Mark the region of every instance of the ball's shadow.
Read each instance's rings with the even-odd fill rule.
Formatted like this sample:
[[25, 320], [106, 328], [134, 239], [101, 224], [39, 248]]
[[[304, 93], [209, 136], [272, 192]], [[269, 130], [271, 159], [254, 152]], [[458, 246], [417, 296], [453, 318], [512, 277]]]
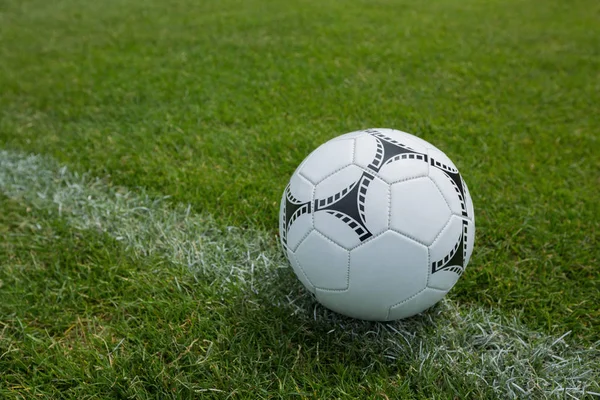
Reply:
[[291, 358], [282, 355], [282, 364], [301, 358], [308, 362], [317, 360], [323, 365], [353, 365], [364, 371], [380, 368], [395, 368], [398, 359], [414, 357], [418, 349], [418, 343], [434, 331], [443, 318], [444, 306], [437, 305], [418, 315], [398, 321], [382, 322], [357, 320], [334, 312], [319, 304], [297, 279], [290, 268], [282, 268], [275, 272], [277, 279], [267, 279], [269, 283], [257, 288], [251, 295], [239, 297], [240, 305], [245, 310], [242, 323], [251, 328], [261, 325], [260, 332], [249, 329], [244, 330], [245, 334], [274, 338], [274, 340], [254, 341], [262, 350], [274, 354], [289, 354]]

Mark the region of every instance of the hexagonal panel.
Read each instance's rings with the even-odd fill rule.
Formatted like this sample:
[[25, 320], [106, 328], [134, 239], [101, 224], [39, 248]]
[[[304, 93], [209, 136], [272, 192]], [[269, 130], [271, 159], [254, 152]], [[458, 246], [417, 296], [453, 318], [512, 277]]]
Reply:
[[328, 176], [337, 171], [353, 163], [355, 140], [332, 140], [320, 146], [308, 156], [306, 161], [300, 168], [299, 173], [306, 178], [312, 183], [316, 185]]
[[307, 278], [315, 288], [334, 290], [343, 290], [348, 288], [349, 252], [331, 241], [317, 231], [313, 231], [308, 236], [299, 246], [295, 252], [299, 264]]
[[429, 288], [425, 288], [424, 290], [408, 300], [389, 308], [388, 320], [394, 320], [411, 317], [412, 316], [420, 313], [431, 307], [440, 301], [446, 294], [447, 292]]
[[318, 300], [325, 306], [337, 312], [351, 317], [368, 320], [387, 320], [389, 307], [419, 292], [427, 285], [427, 248], [395, 232], [389, 231], [351, 251], [350, 256], [350, 263], [349, 288], [345, 291], [329, 291], [317, 289], [315, 293]]
[[[434, 243], [429, 246], [429, 255], [430, 263], [435, 264], [435, 269], [430, 265], [430, 275], [428, 279], [428, 287], [449, 291], [461, 276], [463, 267], [462, 263], [456, 263], [455, 260], [462, 260], [464, 252], [462, 237], [463, 233], [463, 219], [453, 215], [448, 223], [440, 233]], [[468, 233], [468, 225], [466, 229]]]
[[315, 289], [311, 282], [309, 281], [293, 251], [286, 247], [286, 255], [289, 262], [295, 274], [303, 285], [309, 292], [314, 293]]
[[451, 216], [451, 212], [443, 196], [433, 182], [427, 178], [420, 178], [398, 183], [391, 186], [391, 212], [390, 227], [395, 230], [407, 236], [427, 245], [431, 244]]

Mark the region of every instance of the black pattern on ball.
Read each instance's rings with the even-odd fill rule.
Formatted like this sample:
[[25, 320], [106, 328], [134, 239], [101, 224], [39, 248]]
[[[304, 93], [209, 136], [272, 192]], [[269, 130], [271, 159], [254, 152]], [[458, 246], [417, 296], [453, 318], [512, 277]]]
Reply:
[[[374, 129], [364, 131], [376, 139], [376, 152], [374, 157], [367, 167], [370, 172], [364, 171], [359, 179], [341, 191], [326, 198], [306, 202], [302, 202], [293, 197], [289, 185], [286, 187], [284, 208], [282, 214], [283, 223], [282, 238], [283, 243], [287, 245], [287, 235], [292, 224], [301, 215], [319, 212], [326, 212], [339, 219], [353, 230], [358, 236], [360, 241], [364, 242], [373, 236], [366, 225], [365, 205], [366, 193], [371, 182], [384, 165], [404, 160], [417, 160], [427, 163], [432, 167], [441, 170], [453, 185], [460, 203], [462, 216], [466, 218], [473, 217], [468, 215], [464, 182], [457, 169], [415, 150], [409, 146], [401, 143]], [[431, 274], [442, 270], [455, 272], [460, 275], [464, 270], [464, 264], [467, 252], [467, 235], [469, 223], [467, 219], [463, 219], [461, 234], [452, 250], [440, 260], [431, 263]]]

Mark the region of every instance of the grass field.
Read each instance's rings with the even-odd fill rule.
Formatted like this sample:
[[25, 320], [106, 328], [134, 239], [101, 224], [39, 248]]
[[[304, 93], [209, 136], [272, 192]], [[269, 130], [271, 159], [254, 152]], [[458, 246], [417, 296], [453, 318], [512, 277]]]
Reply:
[[[357, 1], [208, 1], [108, 0], [96, 3], [79, 0], [0, 0], [0, 397], [13, 398], [167, 398], [598, 398], [600, 377], [600, 147], [598, 129], [600, 110], [600, 3], [592, 0], [557, 1], [511, 0]], [[316, 305], [303, 290], [280, 255], [275, 241], [279, 198], [294, 168], [315, 146], [341, 133], [371, 127], [392, 127], [414, 133], [444, 150], [456, 162], [473, 195], [478, 227], [475, 251], [466, 272], [445, 302], [419, 317], [390, 324], [366, 323], [341, 318]]]

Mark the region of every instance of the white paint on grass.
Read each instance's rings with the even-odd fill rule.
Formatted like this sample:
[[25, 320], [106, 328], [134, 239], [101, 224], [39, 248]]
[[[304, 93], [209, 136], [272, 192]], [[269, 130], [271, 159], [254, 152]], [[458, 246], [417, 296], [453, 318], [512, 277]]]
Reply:
[[[73, 172], [44, 157], [0, 150], [0, 192], [48, 214], [48, 218], [62, 218], [77, 229], [96, 229], [113, 236], [140, 257], [157, 254], [173, 265], [183, 266], [212, 278], [214, 283], [222, 286], [224, 290], [263, 290], [273, 294], [273, 303], [280, 303], [294, 313], [329, 321], [333, 331], [340, 329], [356, 332], [383, 349], [387, 358], [419, 373], [425, 379], [436, 371], [443, 376], [429, 377], [433, 381], [446, 378], [485, 391], [490, 391], [498, 398], [580, 398], [600, 396], [600, 360], [599, 343], [586, 349], [568, 342], [570, 331], [557, 338], [529, 330], [514, 318], [504, 316], [499, 313], [474, 307], [458, 307], [453, 301], [448, 301], [419, 317], [391, 324], [365, 323], [341, 317], [315, 305], [307, 294], [292, 297], [296, 291], [286, 292], [275, 278], [277, 269], [286, 266], [275, 242], [266, 232], [232, 228], [220, 229], [212, 218], [192, 213], [189, 207], [170, 203], [167, 198], [156, 199], [149, 196], [142, 190], [133, 191], [111, 185], [108, 181]], [[365, 332], [365, 327], [374, 327], [375, 331]]]
[[49, 213], [53, 217], [63, 218], [77, 229], [93, 229], [102, 231], [112, 236], [140, 256], [161, 255], [171, 263], [219, 278], [223, 283], [240, 284], [252, 281], [252, 272], [260, 268], [265, 271], [284, 266], [282, 257], [266, 257], [262, 251], [269, 241], [266, 235], [234, 228], [219, 229], [211, 217], [192, 214], [189, 206], [170, 204], [168, 197], [152, 198], [142, 190], [134, 192], [122, 187], [115, 187], [105, 180], [75, 173], [47, 158], [40, 156], [0, 151], [0, 191], [7, 196]]

